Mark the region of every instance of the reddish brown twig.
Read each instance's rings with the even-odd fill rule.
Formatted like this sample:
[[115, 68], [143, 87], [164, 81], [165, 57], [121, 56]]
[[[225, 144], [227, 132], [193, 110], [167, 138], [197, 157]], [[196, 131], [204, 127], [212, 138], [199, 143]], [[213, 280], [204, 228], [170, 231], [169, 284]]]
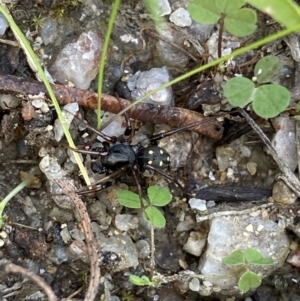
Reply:
[[87, 247], [88, 254], [90, 259], [90, 280], [88, 289], [84, 300], [89, 301], [94, 300], [98, 291], [99, 284], [100, 280], [100, 271], [98, 253], [100, 251], [97, 244], [92, 231], [90, 219], [85, 206], [80, 197], [75, 192], [73, 187], [67, 182], [63, 180], [59, 179], [53, 180], [59, 185], [67, 196], [73, 201], [76, 208], [80, 216], [85, 236]]
[[[146, 103], [139, 103], [129, 110], [128, 114], [131, 118], [154, 124], [167, 124], [172, 127], [181, 127], [196, 122], [200, 123], [191, 130], [214, 139], [218, 139], [222, 136], [223, 130], [222, 126], [213, 118], [206, 117], [196, 112], [176, 107], [170, 107], [162, 106]], [[43, 92], [47, 95], [47, 92], [43, 84], [43, 83], [8, 75], [0, 75], [0, 93], [19, 94], [26, 95], [30, 94], [34, 95]], [[81, 106], [82, 106], [94, 109], [97, 107], [97, 93], [89, 91], [73, 88], [69, 88], [62, 85], [51, 85], [60, 104], [63, 105], [69, 103], [76, 102]], [[102, 109], [113, 113], [117, 113], [121, 111], [123, 107], [127, 107], [131, 102], [125, 99], [120, 99], [120, 101], [115, 97], [109, 95], [103, 94], [102, 99]]]
[[49, 301], [58, 301], [58, 300], [51, 288], [41, 277], [26, 269], [20, 266], [16, 265], [12, 263], [8, 263], [4, 265], [4, 268], [7, 273], [18, 273], [22, 274], [26, 276], [32, 280], [44, 290], [47, 296]]

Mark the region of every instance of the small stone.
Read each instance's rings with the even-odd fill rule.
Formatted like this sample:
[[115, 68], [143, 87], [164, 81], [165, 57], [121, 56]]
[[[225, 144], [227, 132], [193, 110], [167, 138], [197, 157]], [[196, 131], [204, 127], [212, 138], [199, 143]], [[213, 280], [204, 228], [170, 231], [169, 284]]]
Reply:
[[250, 174], [251, 176], [252, 174], [252, 176], [256, 174], [257, 170], [257, 164], [253, 162], [248, 162], [246, 166], [247, 166], [247, 169]]
[[50, 180], [58, 178], [62, 178], [67, 175], [66, 174], [66, 173], [57, 162], [57, 159], [48, 155], [46, 155], [41, 161], [39, 165], [39, 166], [41, 170], [46, 176]]
[[32, 104], [35, 108], [39, 109], [44, 113], [46, 113], [50, 111], [50, 109], [47, 103], [45, 93], [43, 92], [38, 93], [40, 94], [32, 95], [30, 93], [29, 98], [30, 99]]
[[39, 33], [42, 39], [44, 44], [47, 45], [54, 42], [57, 36], [57, 20], [53, 18], [49, 17], [47, 17], [43, 20], [43, 24], [39, 29]]
[[249, 224], [246, 228], [247, 231], [250, 232], [254, 232], [254, 229], [252, 224]]
[[[136, 89], [132, 91], [131, 95], [133, 100], [136, 100], [141, 97], [171, 80], [171, 76], [168, 71], [166, 67], [160, 68], [153, 68], [148, 71], [141, 72], [141, 73], [137, 79], [136, 84]], [[173, 95], [172, 88], [168, 87], [157, 92], [152, 95], [148, 98], [143, 101], [146, 102], [150, 102], [156, 104], [170, 106], [174, 106], [174, 100]]]
[[80, 259], [84, 262], [89, 262], [88, 254], [87, 252], [85, 243], [82, 241], [74, 241], [68, 246], [68, 250], [71, 256], [75, 259]]
[[68, 44], [64, 47], [57, 57], [56, 60], [50, 69], [52, 76], [59, 82], [65, 84], [69, 81], [73, 83], [77, 88], [84, 89], [88, 89], [92, 80], [97, 76], [98, 69], [103, 43], [102, 37], [97, 32], [89, 31], [86, 33], [82, 33], [76, 42]]
[[20, 105], [21, 101], [20, 98], [15, 97], [14, 95], [8, 94], [0, 94], [0, 107], [3, 109], [8, 110], [6, 109], [11, 109], [15, 108]]
[[35, 110], [30, 101], [27, 101], [24, 105], [23, 103], [21, 114], [22, 114], [22, 118], [27, 121], [28, 121], [34, 118], [36, 114]]
[[156, 4], [157, 6], [155, 8], [156, 14], [161, 17], [167, 15], [171, 13], [171, 8], [169, 3], [168, 0], [159, 0], [161, 1], [157, 1]]
[[131, 91], [133, 91], [135, 89], [137, 80], [139, 77], [141, 73], [140, 69], [139, 71], [138, 71], [128, 79], [127, 84], [128, 89]]
[[138, 258], [143, 259], [148, 258], [150, 254], [151, 249], [150, 248], [150, 244], [145, 240], [140, 240], [136, 242], [136, 245], [138, 253]]
[[272, 143], [278, 155], [288, 166], [293, 172], [297, 166], [297, 151], [295, 141], [295, 135], [296, 137], [295, 128], [295, 120], [293, 120], [288, 117], [278, 117], [273, 120], [273, 126], [277, 131], [272, 141]]
[[[274, 265], [266, 266], [256, 266], [255, 272], [261, 275], [262, 278], [273, 274], [276, 269], [285, 263], [286, 256], [290, 250], [289, 249], [290, 242], [288, 236], [282, 231], [282, 227], [270, 220], [265, 220], [258, 216], [256, 217], [234, 215], [232, 216], [223, 216], [215, 217], [210, 220], [210, 227], [208, 235], [205, 253], [201, 257], [199, 261], [199, 270], [202, 275], [220, 275], [217, 277], [213, 277], [208, 280], [214, 285], [223, 288], [222, 293], [226, 291], [226, 296], [240, 298], [236, 288], [238, 280], [233, 278], [222, 279], [220, 276], [230, 273], [232, 273], [233, 269], [223, 264], [222, 259], [230, 254], [237, 249], [244, 250], [249, 247], [257, 249], [264, 257], [270, 257], [275, 261]], [[253, 232], [244, 232], [244, 228], [252, 224], [254, 229], [257, 229], [260, 224], [265, 228], [258, 233], [257, 231]], [[236, 218], [238, 218], [238, 222], [235, 222]]]
[[75, 229], [70, 230], [70, 234], [74, 240], [82, 241], [86, 238], [85, 237], [84, 233], [77, 228], [73, 228]]
[[[119, 116], [117, 119], [112, 122], [102, 130], [102, 134], [103, 132], [105, 135], [118, 137], [124, 134], [125, 129], [126, 127], [126, 123], [124, 122], [124, 118], [123, 116]], [[102, 118], [103, 125], [105, 123], [115, 116], [115, 114], [109, 112], [105, 112]], [[102, 142], [105, 141], [101, 136], [97, 136], [97, 140]]]
[[138, 220], [133, 217], [132, 215], [126, 214], [117, 214], [115, 218], [115, 223], [117, 228], [122, 231], [127, 231], [130, 229], [138, 228], [137, 227]]
[[264, 226], [263, 225], [259, 225], [257, 228], [258, 233], [259, 232], [263, 230], [264, 228]]
[[205, 211], [207, 210], [206, 201], [201, 199], [191, 198], [189, 201], [189, 203], [191, 207], [191, 209], [195, 209], [201, 211]]
[[211, 200], [212, 201], [207, 201], [207, 208], [210, 208], [216, 206], [216, 202]]
[[180, 32], [175, 30], [174, 28], [170, 28], [170, 26], [166, 26], [160, 29], [160, 35], [162, 38], [156, 45], [157, 54], [159, 59], [162, 63], [164, 65], [173, 69], [182, 71], [187, 65], [190, 59], [189, 57], [171, 45], [165, 42], [166, 41], [177, 44], [183, 44], [185, 39], [184, 35]]
[[9, 26], [9, 25], [5, 17], [1, 14], [0, 15], [0, 36], [3, 36], [6, 30]]
[[72, 240], [71, 235], [70, 237], [70, 232], [69, 232], [67, 227], [65, 227], [61, 230], [60, 234], [65, 244], [69, 244]]
[[186, 27], [191, 25], [192, 24], [192, 20], [190, 17], [190, 16], [189, 12], [185, 9], [181, 7], [180, 7], [170, 15], [170, 21], [174, 23], [176, 25], [180, 27]]
[[206, 235], [200, 232], [192, 231], [189, 236], [188, 241], [184, 244], [183, 249], [185, 251], [195, 256], [200, 256], [204, 247], [206, 243]]
[[240, 148], [241, 152], [244, 157], [250, 157], [251, 153], [251, 151], [248, 147], [244, 146], [241, 146]]
[[37, 210], [33, 203], [31, 198], [29, 196], [25, 196], [22, 200], [21, 202], [23, 211], [24, 211], [26, 215], [32, 218], [33, 218], [35, 214], [36, 216]]
[[296, 250], [291, 252], [288, 257], [287, 260], [287, 262], [294, 266], [299, 267], [300, 267], [300, 248], [299, 248]]
[[125, 43], [129, 43], [130, 42], [134, 44], [138, 44], [138, 40], [139, 41], [137, 38], [130, 34], [125, 34], [121, 36], [120, 35], [120, 40]]
[[181, 221], [177, 224], [176, 229], [176, 231], [180, 233], [181, 232], [183, 232], [191, 230], [193, 226], [193, 224], [189, 223], [186, 221]]
[[195, 278], [194, 278], [190, 281], [189, 286], [190, 290], [197, 292], [198, 292], [200, 288], [200, 284], [199, 279]]
[[203, 283], [204, 286], [208, 287], [212, 287], [213, 285], [210, 281], [204, 280]]
[[91, 223], [93, 230], [96, 235], [98, 243], [101, 244], [103, 252], [113, 252], [117, 254], [122, 254], [122, 259], [119, 263], [117, 267], [115, 267], [115, 271], [118, 271], [126, 269], [130, 267], [136, 267], [139, 263], [138, 258], [138, 254], [136, 246], [128, 235], [117, 235], [110, 237], [106, 237], [98, 231], [99, 226], [95, 223]]
[[219, 169], [222, 172], [226, 170], [230, 167], [232, 166], [233, 157], [234, 158], [235, 158], [237, 154], [236, 150], [232, 149], [234, 148], [221, 146], [216, 148], [216, 156]]
[[0, 234], [0, 238], [4, 239], [7, 238], [8, 235], [7, 234], [5, 231], [1, 231]]
[[297, 196], [281, 179], [274, 184], [272, 192], [272, 197], [275, 203], [282, 204], [294, 204], [297, 199]]
[[235, 171], [231, 168], [228, 168], [227, 173], [227, 177], [230, 178], [233, 176], [234, 172]]
[[[74, 151], [73, 151], [69, 149], [67, 149], [67, 153], [70, 159], [70, 161], [66, 161], [64, 164], [64, 168], [67, 170], [68, 169], [70, 171], [74, 170], [74, 164], [77, 165], [77, 161], [74, 154]], [[83, 161], [83, 159], [82, 154], [78, 153], [77, 153], [81, 161], [82, 163]]]
[[[62, 114], [64, 115], [65, 121], [66, 126], [69, 127], [71, 123], [79, 109], [78, 103], [71, 103], [69, 104], [68, 104], [63, 107]], [[54, 129], [55, 139], [56, 141], [60, 141], [64, 135], [64, 132], [61, 123], [59, 119], [57, 119], [55, 120]]]
[[43, 104], [41, 100], [39, 99], [35, 99], [37, 100], [33, 100], [32, 103], [32, 104], [35, 108], [40, 109], [41, 108]]
[[209, 178], [211, 181], [215, 181], [216, 179], [212, 171], [210, 171], [209, 174]]

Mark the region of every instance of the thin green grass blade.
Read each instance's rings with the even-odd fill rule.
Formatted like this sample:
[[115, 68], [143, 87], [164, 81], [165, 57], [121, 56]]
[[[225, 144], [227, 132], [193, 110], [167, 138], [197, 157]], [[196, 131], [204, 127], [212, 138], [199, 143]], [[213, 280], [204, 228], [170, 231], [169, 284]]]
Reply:
[[[41, 78], [47, 90], [51, 100], [52, 101], [58, 115], [58, 117], [62, 125], [63, 130], [67, 140], [70, 147], [75, 148], [75, 146], [67, 126], [58, 102], [47, 78], [35, 54], [26, 38], [13, 19], [7, 10], [5, 6], [1, 0], [0, 2], [0, 13], [2, 13], [7, 20], [16, 38], [20, 44], [26, 55], [29, 63], [33, 70], [37, 72], [39, 77]], [[91, 185], [91, 184], [84, 166], [80, 159], [78, 152], [73, 152], [77, 163], [87, 186]]]
[[300, 29], [300, 23], [291, 27], [287, 28], [253, 43], [249, 44], [249, 45], [236, 50], [232, 52], [232, 53], [217, 59], [211, 62], [184, 74], [176, 78], [171, 81], [166, 83], [155, 89], [133, 102], [128, 106], [122, 110], [115, 116], [109, 121], [102, 125], [102, 129], [122, 115], [136, 105], [159, 91], [173, 85], [207, 69], [220, 64], [237, 56], [245, 53], [250, 51], [250, 50], [258, 48], [273, 41], [281, 38], [287, 35]]
[[104, 76], [105, 62], [108, 51], [109, 44], [111, 35], [117, 14], [120, 4], [121, 0], [115, 0], [112, 11], [111, 12], [107, 30], [106, 32], [104, 44], [103, 46], [101, 58], [99, 66], [98, 85], [98, 96], [97, 117], [97, 129], [101, 128], [102, 123], [101, 114], [101, 102], [102, 96], [103, 82]]
[[37, 170], [38, 169], [34, 168], [28, 174], [27, 178], [12, 190], [0, 203], [0, 230], [2, 227], [3, 223], [3, 219], [2, 215], [5, 207], [10, 200], [19, 192], [28, 185], [32, 181], [35, 174], [36, 174]]

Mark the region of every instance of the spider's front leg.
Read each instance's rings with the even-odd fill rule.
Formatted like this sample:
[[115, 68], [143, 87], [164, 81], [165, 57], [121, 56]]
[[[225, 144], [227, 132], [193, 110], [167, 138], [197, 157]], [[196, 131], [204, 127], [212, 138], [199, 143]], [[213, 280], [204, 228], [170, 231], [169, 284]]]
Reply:
[[88, 187], [83, 189], [79, 189], [75, 191], [76, 193], [80, 195], [84, 195], [92, 193], [98, 192], [107, 188], [111, 186], [112, 184], [112, 182], [108, 182], [103, 184], [97, 184], [95, 187], [95, 183], [91, 185], [94, 187], [90, 189]]
[[98, 181], [97, 181], [90, 186], [91, 187], [86, 187], [82, 189], [76, 190], [76, 192], [80, 195], [90, 194], [91, 193], [100, 191], [109, 187], [112, 185], [113, 181], [109, 181], [111, 180], [118, 176], [124, 171], [124, 168], [122, 168], [118, 170], [113, 172], [114, 173], [109, 174], [103, 178]]
[[[151, 136], [153, 137], [143, 139], [141, 142], [142, 143], [146, 142], [151, 143], [157, 142], [159, 140], [185, 130], [188, 130], [202, 123], [208, 122], [208, 120], [204, 121], [201, 121], [192, 123], [178, 128], [172, 129], [168, 131]], [[215, 120], [215, 118], [211, 118], [214, 120]]]
[[110, 153], [106, 150], [103, 149], [105, 148], [101, 148], [97, 150], [88, 150], [76, 149], [71, 147], [67, 147], [70, 149], [75, 152], [83, 154], [92, 155], [99, 157], [107, 156]]

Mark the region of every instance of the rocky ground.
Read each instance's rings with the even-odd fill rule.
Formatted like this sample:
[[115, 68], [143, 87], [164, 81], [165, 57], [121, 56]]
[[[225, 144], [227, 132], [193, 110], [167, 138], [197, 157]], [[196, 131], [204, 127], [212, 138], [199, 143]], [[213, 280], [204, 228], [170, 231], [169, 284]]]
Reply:
[[[229, 106], [222, 93], [223, 84], [238, 71], [251, 78], [254, 65], [258, 58], [267, 54], [276, 55], [282, 62], [282, 71], [277, 80], [293, 92], [297, 83], [298, 69], [295, 46], [291, 46], [296, 37], [280, 40], [233, 60], [224, 72], [214, 68], [186, 79], [149, 97], [146, 104], [129, 113], [134, 131], [132, 146], [154, 135], [191, 122], [202, 114], [220, 118], [212, 120], [203, 116], [203, 123], [194, 131], [181, 131], [157, 141], [171, 156], [170, 168], [165, 172], [178, 182], [184, 189], [156, 173], [137, 174], [143, 196], [150, 185], [157, 185], [169, 188], [173, 201], [160, 209], [167, 221], [166, 227], [153, 231], [144, 219], [142, 210], [126, 208], [118, 203], [117, 192], [122, 189], [138, 192], [131, 172], [125, 171], [103, 183], [111, 182], [106, 189], [84, 195], [82, 199], [87, 209], [87, 222], [74, 206], [73, 200], [54, 182], [58, 179], [70, 183], [77, 189], [84, 189], [85, 184], [63, 136], [55, 111], [48, 98], [43, 95], [43, 85], [38, 83], [21, 49], [6, 42], [15, 40], [11, 29], [5, 29], [2, 37], [5, 41], [0, 44], [0, 92], [11, 92], [0, 95], [0, 195], [2, 199], [27, 176], [32, 168], [39, 167], [33, 182], [14, 197], [5, 209], [6, 221], [0, 233], [0, 264], [14, 263], [27, 269], [45, 280], [60, 300], [84, 300], [94, 275], [93, 266], [100, 266], [101, 274], [96, 300], [194, 300], [262, 300], [300, 300], [298, 283], [299, 249], [299, 207], [296, 194], [279, 179], [280, 169], [259, 137], [236, 110]], [[102, 147], [101, 141], [96, 140], [92, 128], [96, 127], [95, 105], [85, 99], [94, 100], [97, 87], [97, 71], [107, 25], [111, 11], [111, 1], [34, 1], [24, 0], [10, 3], [12, 17], [26, 35], [45, 68], [57, 84], [54, 88], [70, 121], [70, 131], [78, 149]], [[155, 88], [217, 56], [218, 26], [201, 26], [191, 20], [186, 10], [188, 1], [161, 1], [161, 12], [166, 21], [164, 29], [158, 35], [141, 1], [127, 1], [123, 0], [115, 22], [105, 69], [103, 110], [103, 122], [110, 120], [120, 109], [118, 98], [109, 96], [118, 93], [124, 106]], [[234, 271], [221, 263], [222, 259], [238, 249], [244, 250], [249, 247], [257, 249], [265, 256], [275, 259], [273, 266], [254, 269], [264, 280], [258, 289], [242, 295], [237, 288], [237, 277], [222, 277]], [[273, 142], [292, 171], [297, 168], [297, 122], [289, 118], [290, 110], [279, 118], [265, 121], [252, 115], [258, 125], [271, 140], [276, 132]], [[45, 293], [36, 283], [24, 275], [5, 272], [3, 268], [0, 272], [0, 300], [47, 300]], [[249, 40], [254, 41], [277, 30], [275, 25], [268, 25], [266, 16], [258, 12], [258, 27]], [[128, 124], [122, 115], [102, 131], [108, 136], [121, 136]], [[163, 283], [159, 286], [135, 286], [129, 280], [130, 275], [151, 277], [153, 273]], [[223, 54], [249, 43], [248, 39], [237, 39], [223, 32]], [[101, 179], [93, 156], [84, 154], [82, 160], [92, 182]], [[96, 258], [89, 254], [89, 241], [97, 251]], [[85, 227], [91, 227], [94, 234], [88, 238], [84, 234]], [[79, 104], [66, 104], [75, 99]]]

